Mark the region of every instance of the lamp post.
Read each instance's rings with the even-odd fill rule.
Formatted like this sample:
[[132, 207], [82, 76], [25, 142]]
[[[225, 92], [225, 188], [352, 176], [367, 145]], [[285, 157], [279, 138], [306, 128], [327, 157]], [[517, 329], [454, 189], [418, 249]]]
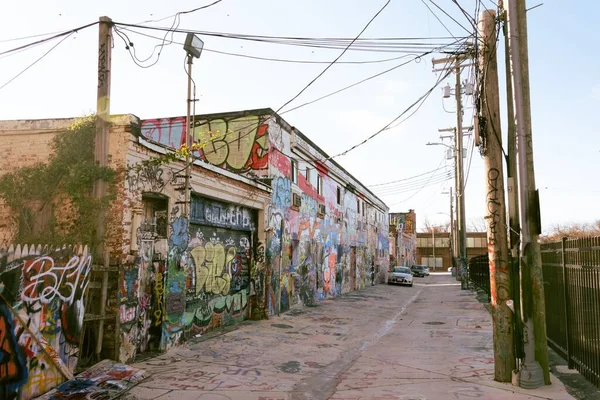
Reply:
[[190, 216], [191, 190], [190, 184], [191, 166], [191, 149], [193, 141], [192, 136], [193, 127], [191, 125], [191, 103], [196, 100], [192, 98], [192, 70], [193, 58], [199, 58], [201, 54], [204, 44], [202, 40], [193, 33], [188, 33], [183, 47], [187, 54], [187, 73], [188, 77], [187, 98], [186, 129], [186, 157], [185, 162], [186, 166], [185, 171], [185, 180], [184, 217], [188, 220]]

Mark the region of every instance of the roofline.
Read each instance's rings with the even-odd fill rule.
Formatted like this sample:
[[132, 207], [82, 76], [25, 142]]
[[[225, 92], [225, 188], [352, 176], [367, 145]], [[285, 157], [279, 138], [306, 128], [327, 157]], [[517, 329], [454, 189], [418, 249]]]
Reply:
[[[286, 121], [271, 108], [258, 108], [238, 111], [213, 113], [207, 114], [196, 114], [194, 118], [209, 119], [228, 117], [237, 118], [251, 115], [254, 116], [259, 116], [269, 115], [276, 118], [277, 122], [295, 133], [310, 145], [325, 158], [335, 166], [345, 173], [360, 185], [361, 189], [380, 202], [386, 208], [389, 213], [389, 206], [381, 199], [370, 190], [359, 180], [350, 173], [336, 161], [304, 134], [295, 127]], [[161, 118], [153, 118], [151, 119], [173, 118], [171, 117], [163, 117]]]

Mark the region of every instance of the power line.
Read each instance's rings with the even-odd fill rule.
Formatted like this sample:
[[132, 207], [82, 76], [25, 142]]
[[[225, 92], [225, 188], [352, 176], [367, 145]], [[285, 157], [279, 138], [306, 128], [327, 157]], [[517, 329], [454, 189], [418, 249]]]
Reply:
[[69, 37], [75, 32], [71, 32], [46, 52], [40, 57], [30, 64], [16, 75], [1, 86], [0, 87], [0, 91], [24, 73], [40, 61], [56, 48], [61, 44]]
[[454, 36], [448, 28], [438, 16], [433, 11], [425, 1], [426, 0], [421, 0], [421, 1], [426, 7], [430, 12], [438, 21], [446, 30], [451, 36]]
[[139, 23], [140, 24], [156, 22], [159, 22], [180, 15], [192, 13], [197, 11], [211, 7], [219, 3], [224, 0], [217, 0], [213, 2], [213, 3], [193, 9], [186, 11], [181, 11], [169, 16], [161, 18], [162, 19], [144, 21]]
[[[250, 55], [250, 54], [227, 52], [220, 50], [211, 49], [204, 47], [202, 51], [231, 56], [253, 59], [264, 61], [305, 64], [328, 64], [332, 61], [299, 60], [275, 58]], [[337, 64], [368, 64], [383, 63], [406, 58], [416, 54], [413, 53], [407, 54], [395, 57], [375, 60], [351, 61], [338, 61]], [[125, 31], [137, 34], [146, 37], [159, 40], [162, 40], [162, 38], [150, 35], [131, 29], [125, 28], [121, 28], [120, 31]], [[174, 41], [173, 43], [183, 45], [183, 43]]]
[[448, 173], [441, 175], [434, 175], [428, 178], [405, 187], [400, 188], [386, 192], [376, 192], [378, 196], [390, 196], [399, 194], [409, 192], [421, 187], [423, 185], [433, 185], [441, 182], [445, 182], [453, 178], [454, 176], [449, 170]]
[[[169, 33], [192, 33], [197, 35], [240, 40], [253, 41], [264, 43], [287, 45], [306, 47], [330, 49], [341, 49], [353, 51], [392, 52], [396, 53], [411, 51], [415, 52], [433, 48], [447, 43], [430, 43], [410, 42], [413, 40], [432, 40], [437, 38], [381, 38], [358, 40], [354, 41], [344, 38], [302, 38], [236, 34], [193, 30], [176, 28], [154, 27], [125, 23], [114, 22], [116, 26], [131, 28], [137, 28], [151, 30], [165, 31]], [[448, 40], [457, 40], [453, 37], [449, 38], [440, 38]], [[348, 48], [348, 42], [353, 43], [351, 48]], [[390, 41], [405, 41], [396, 43]]]
[[59, 33], [51, 37], [43, 39], [33, 42], [20, 46], [1, 52], [0, 51], [0, 56], [23, 50], [53, 40], [67, 35], [71, 35], [71, 34], [98, 24], [98, 22], [94, 22], [89, 24], [88, 24]]
[[466, 28], [453, 17], [450, 15], [442, 8], [438, 5], [432, 0], [428, 0], [441, 11], [449, 18], [462, 28], [468, 33], [470, 34], [473, 33]]
[[436, 172], [442, 169], [449, 168], [446, 166], [442, 166], [444, 167], [437, 168], [433, 170], [429, 171], [410, 177], [397, 180], [388, 182], [375, 184], [366, 186], [370, 188], [380, 186], [392, 184], [409, 180], [426, 175], [431, 173]]
[[[429, 182], [427, 182], [412, 195], [399, 202], [398, 202], [388, 205], [389, 207], [403, 203], [409, 200], [415, 196], [428, 185]], [[438, 169], [440, 167], [444, 160], [444, 158], [442, 158], [442, 159], [438, 165]]]

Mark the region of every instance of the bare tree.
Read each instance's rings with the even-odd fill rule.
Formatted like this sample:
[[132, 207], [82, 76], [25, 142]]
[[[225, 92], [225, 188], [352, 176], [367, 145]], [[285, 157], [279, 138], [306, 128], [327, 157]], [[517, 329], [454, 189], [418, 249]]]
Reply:
[[596, 220], [595, 222], [589, 223], [572, 223], [556, 224], [545, 234], [539, 237], [541, 242], [554, 242], [559, 241], [564, 237], [571, 238], [569, 239], [596, 236], [600, 236], [600, 220]]
[[433, 231], [437, 233], [438, 232], [449, 232], [450, 230], [450, 222], [446, 222], [441, 224], [434, 225], [428, 218], [425, 218], [423, 222], [423, 227], [419, 231], [429, 233]]
[[487, 232], [487, 223], [484, 217], [475, 217], [477, 218], [472, 218], [469, 220], [469, 224], [467, 230], [469, 232]]

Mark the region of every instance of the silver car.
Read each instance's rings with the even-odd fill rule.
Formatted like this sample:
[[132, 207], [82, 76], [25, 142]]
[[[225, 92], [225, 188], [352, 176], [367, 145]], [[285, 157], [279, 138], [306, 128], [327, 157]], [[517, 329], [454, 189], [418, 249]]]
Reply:
[[413, 286], [413, 276], [410, 269], [406, 267], [394, 267], [389, 276], [388, 280], [388, 284], [396, 284], [407, 285], [411, 287]]

